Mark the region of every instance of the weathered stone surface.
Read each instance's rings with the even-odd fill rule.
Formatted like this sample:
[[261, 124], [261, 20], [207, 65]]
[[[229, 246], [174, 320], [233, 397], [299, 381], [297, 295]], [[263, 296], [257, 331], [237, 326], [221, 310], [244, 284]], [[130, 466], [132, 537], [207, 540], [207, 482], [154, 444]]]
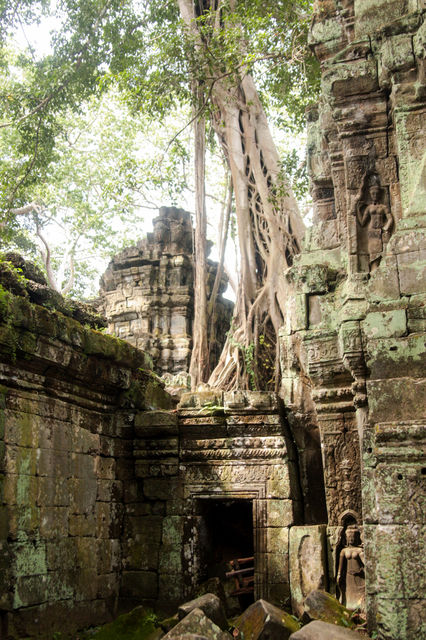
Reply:
[[305, 610], [311, 618], [335, 625], [343, 624], [345, 626], [350, 626], [351, 622], [351, 611], [344, 606], [332, 595], [324, 591], [317, 590], [312, 592], [311, 592], [305, 600], [304, 605]]
[[[13, 338], [13, 358], [9, 343], [0, 341], [0, 367], [2, 382], [0, 393], [0, 462], [2, 469], [1, 497], [3, 505], [0, 530], [1, 570], [5, 569], [0, 591], [0, 600], [3, 611], [1, 625], [6, 624], [12, 634], [18, 629], [16, 637], [30, 637], [39, 633], [49, 634], [54, 630], [73, 634], [81, 628], [106, 622], [111, 618], [105, 603], [117, 599], [121, 586], [123, 594], [155, 597], [157, 592], [157, 573], [145, 575], [142, 571], [122, 573], [127, 564], [121, 561], [125, 538], [120, 540], [125, 523], [123, 485], [120, 475], [126, 466], [128, 485], [132, 483], [132, 449], [123, 435], [134, 425], [129, 403], [142, 410], [146, 401], [153, 403], [146, 375], [137, 370], [149, 364], [146, 356], [126, 344], [82, 326], [72, 318], [30, 303], [25, 297], [14, 297], [3, 291], [0, 326]], [[7, 567], [2, 558], [7, 550]]]
[[205, 637], [211, 640], [229, 640], [233, 637], [228, 633], [223, 631], [206, 616], [201, 609], [195, 608], [163, 637], [168, 640], [174, 638], [179, 638], [183, 635], [188, 634], [193, 634]]
[[[191, 216], [187, 211], [173, 207], [162, 207], [153, 223], [154, 230], [135, 246], [129, 247], [114, 257], [101, 280], [100, 305], [108, 320], [108, 331], [144, 350], [152, 356], [155, 371], [161, 375], [165, 374], [168, 387], [187, 387], [192, 338], [193, 307], [194, 303], [192, 229]], [[225, 276], [221, 282], [215, 310], [215, 329], [210, 336], [210, 351], [212, 355], [212, 364], [217, 360], [229, 325], [232, 303], [221, 296], [227, 285]], [[216, 262], [208, 261], [208, 288], [212, 289], [217, 267]]]
[[199, 609], [213, 622], [223, 630], [227, 629], [228, 625], [223, 607], [220, 599], [215, 595], [211, 593], [207, 593], [180, 606], [178, 612], [179, 619], [183, 618], [187, 615], [194, 609]]
[[330, 624], [316, 619], [315, 621], [311, 622], [290, 636], [290, 640], [359, 640], [361, 636], [359, 633], [335, 624]]
[[[424, 631], [417, 611], [424, 587], [419, 583], [418, 548], [410, 536], [413, 529], [421, 539], [422, 492], [419, 485], [426, 464], [421, 433], [424, 428], [424, 377], [425, 329], [423, 311], [425, 298], [424, 257], [425, 200], [424, 195], [426, 97], [424, 47], [424, 6], [416, 0], [344, 0], [317, 0], [309, 41], [321, 63], [323, 80], [320, 106], [309, 111], [309, 165], [314, 206], [314, 225], [287, 276], [296, 288], [287, 323], [280, 335], [283, 377], [282, 392], [292, 426], [315, 422], [321, 435], [328, 520], [328, 547], [329, 585], [345, 601], [348, 590], [362, 596], [365, 571], [369, 628], [378, 632], [380, 638], [419, 638]], [[302, 437], [295, 437], [304, 471]], [[347, 540], [356, 529], [361, 535], [356, 544]], [[400, 571], [416, 571], [416, 576], [402, 578]], [[395, 590], [395, 584], [411, 584], [409, 589]], [[336, 575], [346, 564], [346, 579]], [[333, 237], [324, 231], [333, 223]], [[397, 617], [405, 606], [404, 623]], [[395, 614], [390, 611], [390, 602], [395, 602]], [[304, 497], [309, 492], [301, 480]]]
[[328, 583], [326, 557], [326, 525], [318, 525], [316, 526], [301, 526], [291, 527], [290, 532], [289, 554], [290, 562], [290, 581], [292, 608], [298, 617], [302, 617], [304, 610], [304, 600], [313, 590], [327, 590]]
[[252, 604], [235, 622], [234, 626], [238, 633], [237, 638], [249, 640], [286, 640], [295, 631], [299, 628], [299, 624], [287, 613], [266, 601], [261, 599]]

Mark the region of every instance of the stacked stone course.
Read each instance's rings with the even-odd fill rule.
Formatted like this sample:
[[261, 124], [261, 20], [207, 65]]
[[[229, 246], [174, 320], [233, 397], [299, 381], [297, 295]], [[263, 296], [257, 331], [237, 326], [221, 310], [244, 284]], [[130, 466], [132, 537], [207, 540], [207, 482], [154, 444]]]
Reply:
[[0, 454], [0, 569], [1, 573], [0, 612], [3, 637], [46, 637], [54, 632], [69, 633], [110, 620], [117, 611], [122, 565], [122, 532], [126, 505], [133, 495], [133, 420], [136, 409], [143, 409], [144, 403], [168, 407], [168, 399], [156, 380], [147, 373], [141, 374], [138, 369], [148, 370], [151, 362], [145, 354], [120, 341], [84, 327], [74, 320], [10, 294], [1, 289], [0, 362], [1, 445]]
[[[425, 346], [425, 176], [424, 129], [426, 100], [425, 61], [425, 8], [416, 0], [317, 0], [309, 41], [322, 66], [322, 95], [319, 106], [309, 111], [309, 157], [315, 218], [302, 251], [287, 274], [293, 293], [287, 321], [280, 333], [281, 394], [212, 390], [183, 396], [177, 411], [170, 411], [170, 399], [151, 369], [152, 360], [136, 347], [78, 324], [61, 299], [53, 311], [31, 303], [28, 295], [46, 296], [37, 286], [13, 295], [0, 288], [0, 513], [0, 630], [13, 638], [42, 636], [54, 629], [68, 633], [105, 621], [118, 612], [142, 603], [172, 609], [189, 595], [201, 577], [202, 541], [209, 505], [246, 501], [252, 510], [255, 594], [302, 615], [304, 599], [312, 589], [328, 589], [347, 603], [357, 596], [380, 640], [417, 640], [425, 636], [424, 610]], [[186, 373], [190, 351], [192, 301], [192, 235], [188, 213], [164, 208], [147, 240], [115, 257], [103, 279], [103, 293], [112, 331], [151, 352], [160, 373]]]
[[[153, 232], [134, 246], [126, 249], [114, 257], [101, 280], [101, 307], [108, 319], [108, 331], [149, 353], [153, 360], [154, 370], [160, 375], [180, 381], [185, 386], [191, 356], [194, 301], [193, 231], [190, 213], [174, 207], [161, 207], [157, 218], [153, 222]], [[212, 367], [217, 361], [229, 327], [233, 304], [222, 297], [228, 280], [223, 276], [219, 287], [212, 324], [214, 328], [209, 337], [210, 356]], [[217, 270], [217, 264], [209, 260], [207, 264], [208, 271], [207, 290], [211, 293]]]
[[[170, 607], [191, 594], [200, 580], [201, 532], [204, 525], [199, 503], [217, 500], [247, 500], [252, 502], [255, 563], [255, 598], [263, 597], [273, 602], [290, 605], [289, 550], [289, 531], [291, 526], [300, 522], [303, 517], [295, 448], [275, 395], [261, 392], [230, 392], [208, 391], [200, 393], [183, 395], [176, 415], [164, 412], [143, 413], [136, 420], [134, 452], [136, 476], [140, 479], [146, 502], [145, 516], [130, 524], [129, 557], [150, 558], [151, 564], [132, 597], [150, 598]], [[153, 588], [144, 593], [139, 589], [150, 573]], [[133, 580], [134, 573], [122, 575], [125, 581]], [[158, 589], [154, 577], [158, 571]], [[151, 533], [143, 536], [142, 531]]]
[[424, 150], [426, 112], [425, 55], [425, 5], [417, 0], [318, 0], [309, 39], [322, 68], [322, 93], [319, 107], [309, 111], [309, 157], [314, 205], [314, 223], [305, 240], [305, 248], [288, 275], [295, 289], [291, 322], [281, 331], [282, 393], [294, 428], [308, 421], [319, 426], [323, 453], [328, 521], [328, 563], [331, 589], [336, 588], [336, 576], [346, 531], [356, 523], [365, 544], [366, 606], [370, 630], [377, 630], [381, 639], [424, 637], [424, 535], [425, 279], [425, 254], [426, 154]]

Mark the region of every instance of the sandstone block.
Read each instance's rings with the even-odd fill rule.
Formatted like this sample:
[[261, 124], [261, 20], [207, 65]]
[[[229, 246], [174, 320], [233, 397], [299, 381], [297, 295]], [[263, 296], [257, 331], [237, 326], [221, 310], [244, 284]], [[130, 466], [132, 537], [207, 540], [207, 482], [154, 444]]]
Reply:
[[123, 558], [122, 560], [124, 569], [129, 570], [158, 570], [159, 548], [159, 542], [147, 540], [146, 537], [140, 534], [136, 534], [131, 538], [127, 540], [123, 543]]
[[97, 502], [95, 508], [96, 530], [96, 536], [102, 538], [118, 538], [121, 532], [123, 512], [124, 510], [123, 506], [119, 503], [113, 503]]
[[69, 534], [72, 536], [94, 536], [96, 529], [96, 523], [95, 519], [94, 514], [88, 514], [86, 515], [74, 515], [70, 516], [69, 521]]
[[125, 571], [122, 573], [121, 592], [123, 597], [140, 599], [156, 599], [158, 592], [158, 581], [156, 572], [150, 571]]
[[162, 547], [178, 547], [182, 545], [183, 537], [184, 523], [184, 519], [179, 516], [167, 516], [163, 519], [162, 528]]
[[158, 595], [159, 599], [167, 602], [169, 608], [171, 603], [176, 603], [176, 608], [182, 599], [182, 595], [185, 587], [183, 574], [174, 574], [165, 572], [159, 574], [159, 593]]
[[426, 624], [424, 612], [426, 603], [424, 597], [412, 599], [398, 598], [387, 598], [382, 594], [377, 594], [375, 601], [375, 606], [377, 614], [379, 637], [409, 638], [420, 639], [426, 637]]
[[97, 565], [99, 573], [105, 574], [114, 572], [119, 570], [121, 559], [121, 541], [118, 539], [111, 539], [109, 540], [97, 540], [96, 543]]
[[380, 301], [380, 303], [384, 299], [399, 300], [400, 288], [399, 282], [396, 256], [388, 253], [383, 259], [379, 267], [371, 276], [369, 284], [367, 288], [368, 290], [370, 299]]
[[155, 437], [161, 435], [173, 435], [178, 433], [177, 416], [173, 413], [165, 411], [148, 411], [146, 412], [141, 412], [136, 414], [135, 419], [135, 433], [137, 437]]
[[[376, 2], [364, 2], [356, 0], [357, 10], [357, 17], [355, 34], [357, 38], [368, 35], [384, 26], [394, 20], [406, 15], [407, 9], [407, 3], [403, 0], [376, 0]], [[410, 9], [414, 10], [413, 4], [410, 0]]]
[[378, 525], [375, 529], [371, 526], [374, 539], [373, 546], [375, 553], [377, 583], [375, 585], [378, 593], [384, 598], [390, 599], [395, 598], [416, 599], [424, 597], [426, 590], [426, 576], [423, 570], [422, 557], [422, 551], [426, 543], [426, 527], [419, 525]]
[[360, 640], [360, 635], [356, 632], [334, 624], [330, 624], [319, 620], [315, 620], [291, 635], [289, 640]]
[[[426, 497], [424, 491], [424, 474], [422, 461], [404, 462], [396, 463], [386, 460], [377, 464], [373, 478], [377, 516], [380, 524], [421, 524], [426, 525]], [[414, 459], [418, 448], [423, 445], [420, 441], [404, 442], [406, 450], [410, 447]]]
[[161, 500], [170, 500], [171, 497], [177, 498], [181, 497], [182, 491], [178, 482], [168, 478], [148, 478], [143, 481], [144, 493], [148, 499]]
[[350, 624], [351, 616], [352, 612], [343, 605], [332, 595], [322, 590], [316, 590], [311, 592], [305, 600], [304, 605], [305, 610], [311, 618], [335, 625], [341, 624], [343, 620]]
[[179, 575], [182, 571], [182, 552], [180, 547], [174, 549], [164, 549], [160, 548], [159, 561], [159, 569], [160, 573], [176, 574]]
[[260, 599], [249, 607], [236, 621], [234, 626], [238, 633], [237, 637], [241, 639], [252, 640], [287, 640], [293, 632], [299, 628], [299, 624], [287, 613], [275, 606], [264, 600]]
[[368, 339], [372, 338], [374, 339], [381, 338], [397, 338], [403, 336], [407, 333], [407, 318], [405, 309], [396, 309], [396, 310], [385, 312], [370, 312], [363, 323], [363, 330]]
[[71, 537], [49, 541], [46, 544], [46, 558], [48, 570], [69, 569], [76, 566], [77, 542], [80, 538]]
[[[423, 378], [426, 365], [426, 359], [423, 336], [418, 334], [397, 338], [383, 338], [375, 340], [371, 339], [368, 342], [367, 349], [368, 358], [367, 363], [371, 371], [370, 380], [382, 378], [396, 378], [395, 383], [400, 378], [406, 376], [409, 378]], [[396, 369], [398, 373], [396, 376]]]
[[71, 481], [62, 478], [42, 477], [38, 477], [38, 487], [37, 504], [41, 506], [69, 506], [73, 495]]
[[17, 578], [15, 586], [14, 601], [15, 605], [27, 607], [47, 600], [47, 574], [42, 575], [26, 576]]
[[268, 552], [275, 553], [288, 554], [289, 544], [289, 529], [286, 527], [270, 527], [266, 529], [266, 534], [267, 548]]
[[296, 498], [294, 487], [298, 485], [296, 485], [297, 480], [294, 474], [294, 466], [288, 463], [286, 464], [274, 465], [271, 469], [269, 477], [267, 481], [267, 497], [272, 499], [277, 498]]
[[314, 525], [312, 526], [301, 526], [291, 527], [290, 534], [289, 554], [290, 562], [290, 582], [292, 605], [292, 609], [299, 618], [304, 614], [304, 600], [312, 590], [327, 589], [327, 572], [325, 542], [326, 530], [326, 525]]
[[195, 608], [163, 637], [164, 639], [169, 640], [180, 637], [185, 634], [193, 634], [205, 637], [211, 640], [230, 640], [231, 638], [230, 634], [223, 631], [206, 616], [201, 609]]
[[59, 538], [66, 536], [68, 532], [68, 519], [69, 511], [67, 507], [40, 507], [40, 535], [46, 539]]
[[180, 620], [183, 618], [195, 609], [199, 609], [215, 624], [223, 630], [227, 629], [228, 625], [222, 603], [218, 596], [211, 593], [207, 593], [180, 606], [178, 610], [178, 615]]
[[115, 479], [115, 469], [116, 463], [114, 458], [107, 458], [99, 456], [96, 456], [94, 465], [95, 473], [98, 478], [113, 480]]
[[424, 292], [425, 288], [426, 251], [416, 251], [414, 252], [401, 254], [397, 256], [401, 295], [412, 295]]
[[265, 553], [268, 579], [274, 584], [281, 583], [289, 585], [289, 563], [288, 552], [287, 550], [283, 553]]
[[403, 377], [395, 379], [370, 381], [367, 385], [369, 398], [370, 420], [377, 422], [393, 422], [397, 420], [405, 421], [419, 419], [419, 407], [426, 407], [426, 384], [424, 379]]
[[69, 480], [69, 490], [71, 502], [71, 513], [76, 514], [87, 514], [93, 512], [95, 508], [97, 493], [97, 483], [95, 477], [90, 477], [85, 479], [81, 478], [73, 478]]
[[97, 481], [96, 485], [96, 489], [95, 500], [103, 502], [116, 502], [122, 500], [122, 482], [100, 478]]
[[291, 500], [270, 499], [266, 501], [266, 527], [285, 527], [290, 525], [294, 522], [293, 507], [293, 501]]
[[73, 477], [85, 479], [89, 478], [94, 477], [95, 473], [95, 457], [88, 455], [85, 453], [74, 453], [71, 455], [70, 466], [70, 472]]

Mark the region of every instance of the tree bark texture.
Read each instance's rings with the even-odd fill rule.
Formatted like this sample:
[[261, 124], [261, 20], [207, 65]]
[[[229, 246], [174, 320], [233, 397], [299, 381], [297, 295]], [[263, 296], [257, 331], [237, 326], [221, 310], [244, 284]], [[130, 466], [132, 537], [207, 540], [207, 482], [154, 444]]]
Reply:
[[193, 389], [200, 383], [207, 381], [209, 374], [208, 320], [207, 315], [207, 288], [206, 241], [207, 223], [205, 193], [205, 119], [201, 117], [194, 120], [194, 130], [195, 152], [194, 156], [195, 168], [195, 215], [196, 221], [194, 239], [194, 251], [195, 255], [194, 266], [194, 310], [193, 343], [189, 373], [191, 377], [191, 385]]
[[[240, 251], [241, 271], [232, 325], [218, 364], [209, 379], [209, 385], [229, 389], [237, 387], [274, 388], [277, 376], [277, 335], [285, 317], [288, 289], [284, 274], [300, 249], [304, 226], [289, 184], [282, 184], [279, 157], [270, 132], [266, 116], [251, 76], [242, 69], [236, 82], [234, 72], [232, 81], [218, 69], [209, 89], [213, 115], [213, 124], [229, 164], [234, 192]], [[203, 47], [203, 38], [197, 31], [196, 12], [192, 0], [178, 0], [181, 14], [193, 38], [199, 37], [199, 47]], [[211, 22], [221, 29], [226, 28], [226, 21], [212, 16]], [[216, 0], [216, 14], [220, 11], [220, 0]]]

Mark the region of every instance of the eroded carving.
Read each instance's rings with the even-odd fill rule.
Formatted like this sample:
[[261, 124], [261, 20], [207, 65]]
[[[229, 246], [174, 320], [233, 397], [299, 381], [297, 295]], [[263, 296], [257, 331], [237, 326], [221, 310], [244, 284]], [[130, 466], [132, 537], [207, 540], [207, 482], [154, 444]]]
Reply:
[[365, 571], [364, 550], [361, 540], [359, 528], [354, 520], [350, 519], [349, 524], [345, 527], [343, 535], [345, 545], [341, 550], [339, 556], [339, 562], [336, 581], [339, 589], [339, 599], [346, 607], [352, 610], [359, 609], [364, 609], [365, 597]]
[[[360, 253], [366, 248], [368, 255], [368, 267], [370, 272], [374, 271], [379, 265], [385, 246], [389, 240], [394, 222], [392, 214], [384, 199], [383, 191], [377, 174], [372, 174], [366, 180], [363, 188], [356, 202], [355, 209], [357, 220], [361, 228], [358, 235], [360, 239]], [[367, 231], [364, 238], [361, 230], [363, 227]]]

